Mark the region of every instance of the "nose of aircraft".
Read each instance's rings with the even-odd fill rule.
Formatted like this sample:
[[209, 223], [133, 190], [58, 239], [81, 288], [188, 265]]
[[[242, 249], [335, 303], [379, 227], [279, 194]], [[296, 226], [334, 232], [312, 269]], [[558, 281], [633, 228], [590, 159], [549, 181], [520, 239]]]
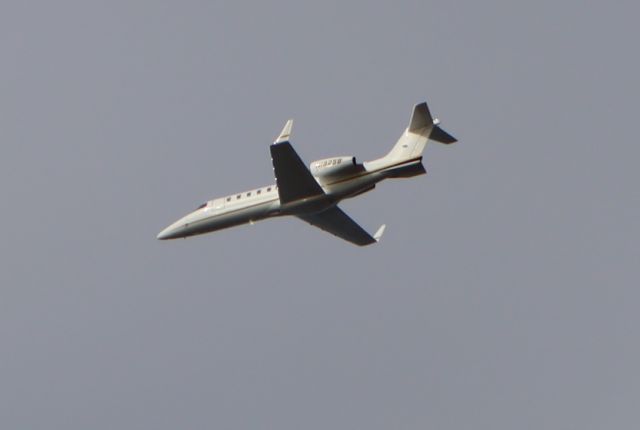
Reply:
[[193, 214], [188, 214], [173, 223], [160, 232], [157, 236], [157, 239], [162, 240], [181, 238], [185, 237], [190, 235], [190, 223]]
[[170, 233], [169, 228], [165, 228], [157, 235], [157, 239], [160, 240], [165, 240], [170, 238]]
[[163, 240], [172, 239], [180, 237], [179, 232], [178, 234], [179, 227], [174, 226], [176, 225], [172, 225], [164, 229], [157, 235], [157, 239], [159, 240]]

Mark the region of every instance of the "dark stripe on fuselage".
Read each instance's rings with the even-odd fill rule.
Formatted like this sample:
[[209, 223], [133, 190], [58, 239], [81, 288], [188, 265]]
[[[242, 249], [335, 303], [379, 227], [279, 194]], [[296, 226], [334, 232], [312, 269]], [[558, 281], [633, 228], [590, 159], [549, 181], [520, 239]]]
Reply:
[[362, 173], [351, 176], [346, 178], [342, 178], [331, 183], [326, 183], [322, 186], [330, 186], [345, 182], [351, 180], [355, 179], [383, 171], [406, 164], [421, 160], [423, 157], [418, 157], [409, 160], [405, 160], [401, 162], [375, 170], [371, 171], [366, 171]]
[[[239, 212], [251, 210], [263, 205], [267, 205], [280, 200], [279, 197], [224, 212], [215, 214], [210, 216], [188, 224], [187, 227], [193, 231], [189, 233], [189, 236], [203, 233], [208, 231], [212, 231], [246, 223], [252, 221], [251, 218], [236, 220], [230, 220], [229, 224], [225, 223], [211, 230], [204, 228], [206, 224], [217, 218], [227, 217], [231, 217]], [[321, 184], [324, 187], [329, 187], [368, 176], [406, 164], [410, 164], [417, 161], [421, 161], [422, 157], [417, 157], [412, 159], [406, 160], [378, 169], [371, 171], [365, 171], [361, 173], [337, 180], [334, 182]], [[267, 218], [271, 216], [277, 216], [277, 213], [273, 214], [266, 214], [255, 219], [259, 220]], [[364, 188], [373, 189], [369, 184]]]

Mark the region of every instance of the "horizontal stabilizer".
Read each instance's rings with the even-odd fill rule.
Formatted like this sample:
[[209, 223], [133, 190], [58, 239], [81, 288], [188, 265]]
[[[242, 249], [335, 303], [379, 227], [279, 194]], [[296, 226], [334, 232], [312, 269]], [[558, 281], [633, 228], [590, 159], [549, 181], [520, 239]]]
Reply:
[[446, 144], [449, 144], [457, 142], [457, 139], [449, 134], [437, 125], [434, 125], [430, 135], [429, 134], [429, 139], [435, 141]]

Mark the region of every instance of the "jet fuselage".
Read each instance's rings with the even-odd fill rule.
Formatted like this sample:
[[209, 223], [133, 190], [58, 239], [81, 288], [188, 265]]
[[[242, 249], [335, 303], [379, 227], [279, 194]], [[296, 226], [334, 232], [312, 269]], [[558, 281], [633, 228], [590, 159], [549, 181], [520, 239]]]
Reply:
[[343, 178], [332, 178], [332, 182], [324, 184], [317, 178], [325, 194], [308, 197], [292, 202], [281, 204], [278, 193], [278, 188], [275, 184], [211, 200], [205, 203], [195, 210], [181, 218], [163, 230], [156, 238], [163, 240], [181, 238], [207, 233], [239, 225], [251, 223], [271, 217], [290, 215], [310, 214], [321, 212], [334, 206], [341, 200], [359, 195], [374, 189], [376, 183], [385, 179], [388, 175], [383, 171], [374, 171]]
[[157, 239], [171, 239], [188, 237], [277, 216], [292, 215], [312, 225], [359, 246], [364, 246], [378, 242], [385, 229], [384, 224], [372, 236], [337, 206], [340, 201], [372, 190], [378, 182], [388, 178], [408, 178], [426, 173], [422, 163], [422, 153], [429, 140], [447, 144], [457, 141], [438, 126], [439, 122], [433, 119], [425, 102], [414, 107], [409, 124], [389, 153], [378, 159], [360, 164], [351, 156], [335, 157], [316, 161], [307, 167], [289, 142], [293, 120], [288, 120], [282, 131], [270, 149], [276, 184], [211, 200], [203, 204], [195, 210], [173, 223], [158, 234]]

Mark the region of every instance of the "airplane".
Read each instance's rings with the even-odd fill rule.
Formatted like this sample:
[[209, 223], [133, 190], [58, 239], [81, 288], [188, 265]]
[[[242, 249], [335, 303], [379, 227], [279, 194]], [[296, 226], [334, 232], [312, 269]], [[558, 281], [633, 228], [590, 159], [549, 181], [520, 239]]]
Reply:
[[189, 237], [278, 216], [292, 215], [310, 224], [358, 246], [366, 246], [379, 241], [386, 227], [382, 225], [372, 236], [337, 206], [341, 200], [351, 198], [373, 190], [378, 182], [388, 178], [407, 178], [425, 174], [426, 170], [422, 163], [422, 153], [429, 140], [446, 144], [455, 143], [456, 139], [441, 128], [437, 119], [433, 119], [426, 102], [414, 106], [409, 124], [388, 154], [372, 161], [357, 164], [355, 156], [340, 156], [314, 161], [307, 167], [289, 141], [294, 121], [288, 120], [280, 134], [270, 148], [276, 183], [271, 185], [218, 198], [203, 203], [195, 210], [163, 229], [156, 237], [161, 240]]

